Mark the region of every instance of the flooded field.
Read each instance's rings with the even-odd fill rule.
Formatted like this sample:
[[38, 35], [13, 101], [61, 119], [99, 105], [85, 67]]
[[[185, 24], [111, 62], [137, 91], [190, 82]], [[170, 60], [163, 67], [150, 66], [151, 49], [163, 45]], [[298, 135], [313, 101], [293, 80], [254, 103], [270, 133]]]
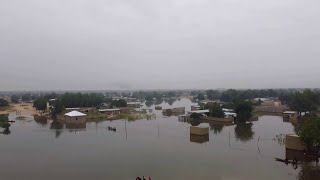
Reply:
[[[68, 180], [72, 179], [83, 180], [91, 179], [96, 180], [116, 179], [121, 180], [133, 180], [138, 176], [151, 176], [153, 180], [192, 180], [197, 179], [202, 180], [252, 180], [261, 179], [270, 180], [299, 179], [298, 174], [309, 172], [301, 170], [300, 166], [295, 168], [291, 165], [275, 161], [275, 158], [285, 159], [286, 151], [282, 139], [277, 137], [283, 134], [294, 133], [294, 126], [290, 123], [283, 122], [282, 116], [260, 116], [258, 121], [243, 126], [202, 123], [201, 125], [210, 127], [210, 133], [208, 137], [200, 138], [190, 136], [189, 131], [190, 124], [178, 121], [178, 117], [163, 117], [161, 111], [156, 111], [152, 105], [153, 112], [158, 116], [155, 120], [144, 120], [128, 121], [124, 120], [108, 121], [97, 123], [88, 123], [85, 130], [77, 130], [61, 129], [50, 122], [46, 124], [33, 121], [16, 121], [10, 128], [10, 134], [6, 135], [0, 134], [0, 180], [16, 180], [20, 179], [29, 180]], [[184, 99], [173, 103], [172, 107], [185, 106], [188, 112], [192, 104], [190, 100]], [[116, 132], [108, 131], [107, 126], [116, 127]], [[163, 108], [172, 106], [166, 103], [162, 103]], [[15, 115], [11, 115], [9, 119], [15, 119]]]

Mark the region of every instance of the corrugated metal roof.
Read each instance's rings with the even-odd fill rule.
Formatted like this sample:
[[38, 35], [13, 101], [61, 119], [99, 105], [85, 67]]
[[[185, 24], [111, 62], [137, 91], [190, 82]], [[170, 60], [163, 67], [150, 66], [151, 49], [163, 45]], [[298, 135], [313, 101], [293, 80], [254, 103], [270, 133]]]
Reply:
[[197, 114], [208, 113], [209, 111], [209, 109], [205, 109], [207, 110], [202, 110], [190, 111], [190, 113], [199, 113]]
[[70, 112], [65, 114], [65, 116], [75, 117], [76, 116], [86, 116], [86, 114], [76, 111], [72, 111]]

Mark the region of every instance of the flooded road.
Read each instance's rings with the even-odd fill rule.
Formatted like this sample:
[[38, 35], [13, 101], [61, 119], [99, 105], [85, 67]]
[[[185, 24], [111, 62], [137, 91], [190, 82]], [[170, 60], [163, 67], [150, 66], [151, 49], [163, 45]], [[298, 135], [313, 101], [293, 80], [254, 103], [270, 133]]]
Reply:
[[[51, 129], [55, 127], [50, 124], [40, 124], [34, 121], [16, 121], [10, 128], [11, 133], [7, 135], [0, 135], [0, 180], [16, 180], [20, 179], [29, 180], [68, 180], [72, 179], [83, 180], [93, 179], [98, 180], [114, 179], [121, 180], [133, 180], [138, 176], [150, 176], [156, 180], [192, 180], [196, 179], [211, 180], [254, 180], [259, 179], [272, 180], [296, 179], [301, 167], [295, 169], [290, 165], [286, 166], [285, 164], [275, 161], [275, 158], [285, 159], [286, 154], [285, 147], [281, 139], [276, 139], [276, 135], [294, 133], [293, 124], [284, 122], [281, 116], [260, 116], [259, 120], [245, 126], [210, 124], [204, 123], [200, 125], [211, 127], [209, 138], [201, 139], [190, 137], [189, 130], [190, 124], [183, 122], [179, 122], [177, 117], [163, 117], [160, 111], [156, 111], [152, 104], [153, 111], [158, 117], [154, 120], [138, 120], [129, 122], [125, 120], [107, 121], [96, 123], [88, 123], [85, 130]], [[190, 100], [184, 99], [173, 103], [172, 107], [185, 106], [188, 112], [192, 104]], [[108, 131], [107, 126], [116, 127], [116, 132]], [[168, 103], [162, 103], [162, 107], [171, 107]], [[11, 119], [16, 117], [10, 115]]]

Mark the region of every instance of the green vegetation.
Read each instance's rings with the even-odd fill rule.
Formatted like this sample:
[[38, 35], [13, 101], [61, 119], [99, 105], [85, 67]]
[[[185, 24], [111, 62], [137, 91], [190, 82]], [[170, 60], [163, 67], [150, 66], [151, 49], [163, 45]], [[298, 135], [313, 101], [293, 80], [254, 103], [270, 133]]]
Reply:
[[247, 101], [240, 101], [235, 104], [235, 112], [237, 115], [236, 119], [238, 123], [239, 122], [243, 122], [242, 123], [247, 121], [248, 119], [252, 117], [253, 106], [252, 106], [251, 102]]
[[287, 97], [288, 104], [291, 109], [295, 111], [298, 111], [300, 115], [301, 113], [302, 112], [308, 112], [312, 113], [313, 112], [317, 109], [320, 104], [320, 94], [317, 92], [312, 91], [308, 89], [302, 92], [297, 92], [291, 95], [291, 97]]
[[219, 104], [215, 103], [216, 104], [211, 105], [208, 107], [209, 111], [208, 115], [209, 117], [224, 118], [224, 113], [221, 106]]
[[11, 102], [14, 103], [18, 103], [20, 98], [20, 96], [15, 94], [11, 96]]
[[9, 121], [8, 116], [8, 115], [1, 114], [0, 117], [0, 127], [3, 128], [8, 129], [10, 127], [10, 123], [8, 123], [8, 119]]
[[66, 93], [60, 96], [60, 97], [65, 108], [84, 107], [96, 107], [100, 105], [100, 104], [104, 102], [104, 96], [101, 94], [96, 94], [94, 93], [90, 94], [74, 93]]
[[197, 100], [202, 101], [200, 100], [205, 100], [205, 97], [203, 93], [199, 93], [197, 96]]
[[191, 118], [190, 120], [190, 124], [193, 126], [197, 126], [201, 124], [201, 123], [200, 119], [196, 118]]
[[206, 93], [208, 99], [211, 100], [215, 100], [220, 98], [221, 93], [219, 91], [215, 90], [207, 90]]
[[64, 111], [65, 108], [63, 103], [61, 99], [56, 99], [54, 102], [53, 108], [52, 111], [52, 115], [54, 116]]
[[120, 99], [118, 100], [113, 100], [110, 105], [111, 109], [113, 107], [127, 107], [127, 104], [125, 100], [124, 99]]
[[202, 116], [200, 114], [196, 113], [192, 113], [190, 116], [191, 119], [198, 119]]
[[44, 98], [39, 98], [35, 100], [33, 106], [34, 108], [35, 106], [36, 110], [43, 111], [47, 109], [47, 102], [48, 100]]
[[303, 124], [298, 134], [307, 145], [308, 148], [311, 148], [316, 150], [317, 151], [316, 153], [317, 155], [320, 149], [320, 118], [315, 118], [315, 117], [310, 119], [305, 123]]
[[0, 99], [0, 107], [4, 107], [9, 106], [9, 102], [8, 101], [4, 99]]

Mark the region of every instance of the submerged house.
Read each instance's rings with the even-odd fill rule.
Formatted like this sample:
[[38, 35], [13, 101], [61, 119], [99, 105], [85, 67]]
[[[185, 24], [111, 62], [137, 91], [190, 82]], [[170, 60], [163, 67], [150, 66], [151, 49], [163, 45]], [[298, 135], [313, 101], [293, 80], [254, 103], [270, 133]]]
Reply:
[[287, 111], [283, 112], [283, 121], [286, 122], [290, 122], [296, 124], [298, 123], [298, 118], [299, 120], [298, 116], [298, 112], [294, 111]]
[[87, 117], [86, 117], [87, 115], [78, 111], [72, 111], [70, 112], [69, 112], [65, 114], [64, 113], [64, 118], [66, 126], [66, 128], [85, 128], [86, 126]]
[[179, 108], [164, 109], [162, 111], [163, 115], [169, 116], [174, 115], [180, 115], [185, 114], [185, 107], [177, 107]]

